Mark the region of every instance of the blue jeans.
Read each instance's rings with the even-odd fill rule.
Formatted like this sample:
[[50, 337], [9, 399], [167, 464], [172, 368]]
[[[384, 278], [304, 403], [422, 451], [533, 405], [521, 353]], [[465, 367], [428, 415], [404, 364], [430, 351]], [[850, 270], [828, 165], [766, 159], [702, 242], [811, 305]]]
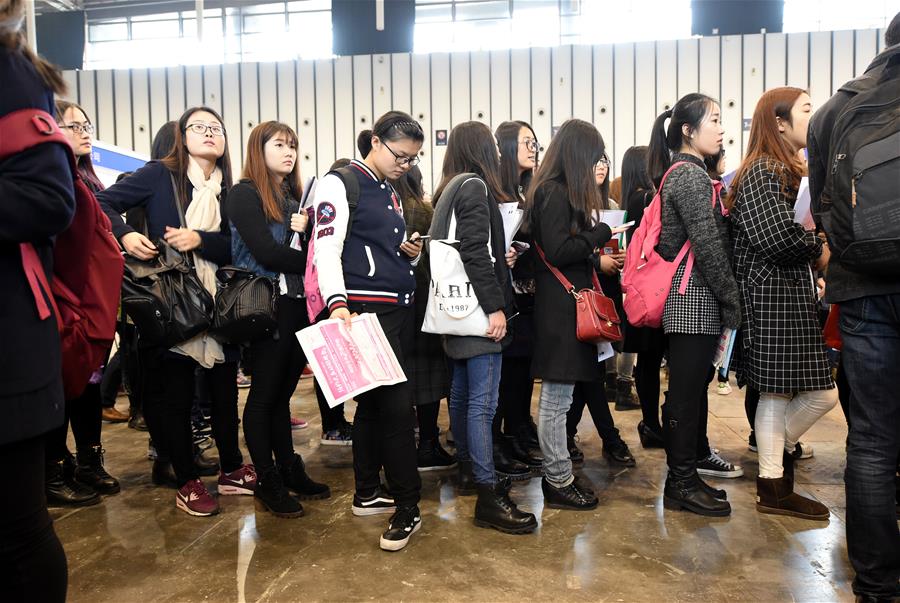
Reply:
[[572, 465], [567, 445], [566, 432], [567, 413], [572, 404], [575, 384], [542, 380], [539, 408], [538, 437], [542, 453], [544, 457], [543, 468], [544, 476], [550, 484], [558, 488], [568, 486], [574, 479], [572, 472]]
[[452, 432], [456, 443], [458, 461], [472, 461], [473, 478], [476, 483], [492, 485], [496, 482], [493, 457], [492, 422], [497, 409], [501, 371], [502, 356], [499, 352], [477, 356], [463, 360], [453, 360], [453, 372], [449, 405], [449, 412]]
[[889, 599], [900, 596], [900, 539], [895, 510], [895, 479], [900, 451], [900, 349], [900, 293], [862, 298], [840, 304], [841, 329], [843, 338], [842, 362], [851, 389], [849, 429], [845, 478], [847, 511], [847, 538], [849, 558], [856, 572], [853, 587], [854, 593]]

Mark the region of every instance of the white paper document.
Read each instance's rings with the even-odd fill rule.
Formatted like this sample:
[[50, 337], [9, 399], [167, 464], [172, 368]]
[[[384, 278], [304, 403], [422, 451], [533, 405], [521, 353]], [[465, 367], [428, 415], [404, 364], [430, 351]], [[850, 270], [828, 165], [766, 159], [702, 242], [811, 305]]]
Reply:
[[509, 203], [503, 203], [499, 204], [500, 211], [503, 222], [505, 237], [505, 244], [504, 251], [509, 251], [513, 240], [520, 227], [524, 217], [524, 212], [516, 201]]
[[811, 210], [811, 197], [809, 187], [809, 178], [804, 176], [801, 180], [797, 199], [794, 205], [795, 216], [794, 217], [794, 222], [802, 225], [807, 230], [815, 230], [815, 225]]
[[735, 342], [737, 334], [737, 330], [728, 328], [724, 328], [717, 343], [713, 360], [713, 365], [718, 371], [720, 375], [727, 377], [733, 354]]
[[365, 313], [352, 318], [352, 329], [348, 330], [341, 319], [332, 319], [321, 321], [300, 331], [296, 335], [330, 407], [334, 407], [360, 394], [378, 387], [403, 382], [407, 378], [392, 349], [375, 314]]
[[598, 352], [598, 357], [597, 359], [598, 363], [613, 357], [615, 353], [611, 343], [609, 342], [602, 342], [597, 344]]

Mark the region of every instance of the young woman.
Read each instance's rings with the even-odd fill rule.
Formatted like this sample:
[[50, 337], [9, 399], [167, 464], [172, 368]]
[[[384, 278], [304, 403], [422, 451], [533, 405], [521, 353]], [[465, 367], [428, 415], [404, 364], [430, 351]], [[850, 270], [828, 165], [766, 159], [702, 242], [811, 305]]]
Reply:
[[566, 413], [571, 405], [575, 382], [597, 379], [597, 346], [579, 341], [576, 336], [576, 301], [549, 269], [547, 264], [554, 266], [578, 289], [592, 287], [592, 255], [597, 247], [611, 238], [613, 233], [609, 226], [595, 221], [594, 215], [602, 207], [593, 169], [605, 151], [602, 139], [594, 125], [575, 118], [564, 123], [553, 139], [528, 193], [526, 215], [536, 248], [544, 253], [545, 261], [535, 261], [536, 288], [535, 319], [536, 334], [532, 370], [533, 377], [542, 379], [539, 409], [538, 435], [544, 459], [542, 489], [547, 507], [568, 509], [593, 509], [599, 501], [588, 487], [574, 478], [566, 440]]
[[[332, 171], [319, 181], [316, 192], [316, 248], [314, 259], [318, 271], [320, 288], [331, 318], [344, 320], [350, 328], [352, 313], [370, 312], [376, 315], [401, 365], [406, 369], [415, 339], [414, 307], [416, 283], [414, 265], [421, 253], [422, 241], [406, 241], [406, 228], [401, 204], [388, 180], [396, 180], [417, 163], [424, 136], [421, 126], [406, 113], [391, 111], [382, 116], [372, 128], [359, 134], [358, 147], [370, 149], [362, 161], [355, 160], [349, 165], [359, 184], [360, 194], [355, 211], [350, 215], [345, 184], [340, 173]], [[379, 543], [383, 550], [401, 550], [421, 525], [419, 507], [421, 481], [417, 470], [413, 412], [409, 381], [393, 385], [380, 387], [358, 396], [352, 436], [356, 491], [352, 505], [354, 516], [394, 513]], [[379, 472], [382, 466], [391, 489], [391, 495], [381, 486]]]
[[810, 96], [802, 89], [782, 87], [764, 93], [754, 112], [747, 153], [737, 173], [728, 200], [735, 228], [734, 267], [740, 290], [743, 321], [740, 338], [741, 352], [737, 380], [760, 392], [754, 428], [758, 450], [757, 511], [817, 520], [827, 520], [830, 512], [823, 504], [793, 492], [793, 454], [801, 435], [837, 403], [837, 392], [832, 378], [817, 313], [815, 285], [810, 265], [821, 271], [827, 265], [830, 255], [826, 243], [794, 221], [793, 207], [805, 168], [797, 159], [797, 151], [805, 147], [811, 110]]
[[[46, 441], [46, 493], [49, 504], [81, 506], [100, 503], [100, 494], [114, 494], [120, 491], [119, 481], [106, 471], [103, 465], [103, 450], [101, 442], [102, 404], [100, 385], [103, 373], [102, 367], [98, 366], [84, 392], [75, 399], [67, 400], [65, 406], [65, 419], [62, 425], [48, 434]], [[90, 156], [92, 148], [91, 138], [93, 126], [84, 111], [76, 104], [58, 100], [55, 107], [57, 121], [75, 155], [78, 172], [95, 195], [102, 190], [103, 186], [93, 169]], [[73, 457], [66, 444], [69, 422], [75, 439], [77, 456]]]
[[698, 475], [698, 463], [713, 464], [714, 471], [726, 463], [710, 451], [704, 459], [698, 449], [704, 440], [707, 415], [707, 385], [713, 377], [712, 361], [716, 344], [723, 327], [737, 328], [741, 322], [737, 286], [730, 265], [728, 250], [730, 246], [727, 220], [720, 206], [717, 191], [706, 172], [703, 157], [720, 152], [724, 130], [720, 124], [719, 104], [705, 95], [694, 93], [681, 98], [672, 109], [660, 114], [654, 125], [648, 152], [649, 173], [658, 189], [664, 175], [675, 162], [680, 164], [671, 171], [661, 189], [661, 210], [662, 228], [657, 249], [664, 259], [673, 261], [688, 240], [695, 260], [684, 295], [678, 292], [685, 275], [687, 259], [677, 269], [663, 313], [663, 329], [668, 337], [670, 375], [668, 396], [663, 407], [663, 426], [669, 470], [665, 486], [664, 501], [666, 508], [688, 510], [702, 515], [723, 516], [731, 513], [723, 492], [707, 486]]
[[[586, 405], [603, 443], [602, 454], [610, 463], [625, 466], [635, 466], [636, 462], [627, 445], [621, 437], [608, 406], [608, 393], [615, 392], [616, 410], [628, 410], [636, 407], [631, 404], [632, 383], [624, 376], [632, 371], [634, 360], [633, 354], [616, 353], [614, 357], [597, 365], [598, 376], [588, 381], [580, 381], [575, 386], [572, 405], [567, 413], [567, 446], [572, 462], [583, 462], [584, 453], [577, 445], [577, 427], [582, 418]], [[621, 269], [624, 263], [624, 250], [614, 254], [592, 254], [591, 260], [598, 275], [598, 279], [605, 294], [614, 300], [620, 316], [624, 315], [620, 277]], [[609, 160], [605, 152], [593, 169], [600, 198], [600, 210], [617, 210], [620, 206], [609, 197]], [[605, 372], [606, 379], [601, 378]], [[621, 365], [621, 371], [616, 364]]]
[[[112, 222], [114, 233], [127, 253], [139, 259], [151, 259], [159, 253], [156, 242], [163, 240], [169, 246], [193, 260], [199, 278], [212, 296], [216, 289], [215, 270], [231, 261], [230, 228], [224, 202], [227, 190], [232, 182], [226, 134], [220, 115], [206, 106], [187, 109], [178, 121], [173, 149], [161, 162], [152, 161], [127, 178], [98, 194], [98, 199]], [[206, 332], [167, 350], [160, 348], [142, 354], [148, 387], [145, 392], [144, 415], [154, 441], [164, 441], [174, 469], [177, 508], [193, 516], [209, 516], [218, 512], [219, 506], [199, 478], [194, 461], [190, 413], [195, 390], [195, 370], [199, 365], [206, 376], [212, 402], [213, 432], [221, 463], [217, 487], [219, 494], [253, 494], [257, 476], [251, 466], [245, 465], [238, 444], [237, 390], [236, 375], [239, 353], [236, 347], [222, 345]], [[135, 231], [122, 220], [121, 213], [138, 206], [145, 207], [147, 236]], [[186, 224], [182, 226], [177, 203], [183, 208]]]
[[[447, 239], [453, 221], [463, 264], [482, 311], [489, 317], [488, 331], [482, 336], [444, 336], [444, 350], [454, 362], [450, 401], [451, 427], [456, 441], [460, 470], [460, 493], [464, 494], [473, 481], [478, 494], [475, 510], [475, 525], [516, 534], [531, 533], [538, 526], [534, 515], [520, 511], [509, 497], [510, 480], [497, 481], [493, 463], [492, 424], [496, 410], [502, 359], [502, 349], [512, 338], [507, 329], [506, 316], [512, 306], [512, 291], [508, 278], [508, 269], [514, 262], [516, 252], [506, 250], [503, 221], [498, 204], [508, 200], [500, 185], [499, 166], [496, 143], [488, 127], [479, 122], [469, 121], [458, 125], [450, 132], [441, 181], [435, 193], [435, 215], [429, 235], [437, 239]], [[450, 182], [459, 174], [475, 174], [465, 179], [452, 198], [443, 198], [442, 194]]]
[[[292, 440], [289, 403], [307, 361], [294, 333], [310, 325], [304, 296], [303, 277], [306, 265], [306, 241], [307, 213], [300, 210], [299, 199], [302, 193], [297, 157], [298, 140], [293, 130], [285, 124], [269, 121], [258, 125], [249, 136], [246, 163], [242, 180], [229, 191], [226, 208], [231, 222], [231, 240], [233, 264], [271, 279], [279, 292], [276, 307], [277, 331], [271, 336], [249, 343], [249, 361], [253, 377], [243, 416], [243, 427], [246, 443], [258, 477], [254, 495], [260, 506], [279, 517], [299, 517], [304, 513], [301, 504], [289, 494], [290, 489], [303, 501], [330, 497], [329, 487], [315, 482], [307, 475], [302, 457], [295, 452]], [[295, 233], [300, 233], [301, 249], [295, 249], [291, 244]]]
[[[535, 291], [534, 264], [536, 255], [531, 246], [533, 242], [527, 227], [524, 223], [514, 237], [520, 243], [517, 260], [511, 272], [516, 314], [511, 344], [504, 349], [499, 390], [498, 408], [493, 427], [495, 470], [514, 479], [529, 479], [532, 471], [539, 470], [543, 461], [539, 448], [536, 425], [531, 416], [531, 406], [534, 382], [530, 368], [534, 345], [534, 299]], [[510, 200], [518, 201], [524, 209], [525, 196], [537, 165], [540, 146], [534, 131], [528, 123], [523, 121], [508, 121], [500, 124], [495, 132], [495, 137], [500, 153], [500, 173], [502, 189]]]
[[[0, 288], [3, 292], [3, 310], [0, 314], [0, 372], [4, 377], [0, 397], [0, 462], [16, 471], [15, 487], [0, 498], [0, 578], [3, 584], [3, 598], [18, 601], [35, 600], [59, 603], [66, 601], [67, 581], [66, 554], [54, 531], [45, 496], [45, 434], [63, 423], [64, 406], [59, 337], [56, 318], [51, 312], [42, 319], [37, 310], [35, 297], [27, 282], [19, 243], [31, 243], [46, 274], [51, 274], [54, 237], [69, 227], [76, 209], [68, 152], [61, 143], [39, 144], [25, 152], [4, 157], [0, 166]], [[5, 84], [0, 92], [0, 119], [23, 109], [40, 110], [53, 116], [53, 95], [66, 93], [62, 74], [31, 51], [21, 30], [25, 11], [24, 0], [11, 0], [0, 4], [0, 79]]]
[[[430, 271], [427, 261], [420, 261], [416, 267], [415, 324], [417, 328], [408, 371], [419, 430], [417, 465], [420, 472], [454, 469], [457, 465], [456, 459], [442, 447], [439, 439], [438, 418], [441, 400], [450, 396], [450, 380], [447, 357], [444, 352], [440, 336], [423, 332], [420, 328], [425, 316], [429, 291]], [[392, 183], [401, 201], [408, 237], [415, 233], [426, 233], [430, 229], [434, 213], [431, 203], [425, 199], [421, 171], [415, 166]]]
[[[641, 406], [642, 418], [637, 427], [639, 437], [643, 448], [664, 448], [662, 429], [659, 418], [660, 367], [666, 348], [665, 336], [662, 329], [632, 327], [626, 320], [623, 351], [636, 353], [637, 359], [634, 370], [635, 385]], [[625, 236], [629, 237], [641, 222], [645, 208], [649, 205], [655, 195], [655, 189], [647, 171], [647, 146], [634, 146], [625, 151], [622, 163], [622, 197], [623, 207], [628, 213], [628, 219], [636, 221], [634, 225]]]

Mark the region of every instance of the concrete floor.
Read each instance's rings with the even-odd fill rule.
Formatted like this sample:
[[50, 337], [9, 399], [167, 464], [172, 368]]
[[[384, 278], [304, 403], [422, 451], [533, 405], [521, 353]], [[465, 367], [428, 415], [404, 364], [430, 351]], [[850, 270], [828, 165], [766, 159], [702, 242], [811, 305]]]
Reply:
[[[803, 438], [815, 448], [815, 458], [797, 463], [797, 485], [832, 508], [831, 521], [823, 523], [760, 514], [754, 509], [757, 456], [746, 448], [747, 427], [742, 392], [710, 397], [709, 438], [725, 457], [744, 466], [746, 477], [734, 480], [710, 480], [727, 490], [734, 511], [728, 519], [713, 519], [663, 510], [661, 493], [665, 475], [664, 451], [641, 449], [635, 429], [640, 411], [613, 414], [639, 465], [632, 469], [610, 468], [600, 454], [600, 441], [586, 412], [579, 431], [587, 462], [577, 470], [595, 485], [601, 504], [592, 512], [544, 510], [539, 478], [513, 487], [512, 498], [539, 517], [540, 527], [533, 535], [511, 536], [473, 526], [474, 497], [456, 498], [449, 475], [423, 475], [422, 528], [403, 552], [386, 554], [377, 545], [388, 516], [356, 519], [350, 512], [353, 490], [351, 449], [319, 446], [320, 422], [309, 381], [302, 381], [292, 404], [295, 415], [310, 420], [310, 428], [294, 432], [294, 442], [314, 477], [331, 485], [332, 499], [304, 503], [306, 517], [290, 520], [255, 512], [252, 497], [222, 497], [220, 515], [195, 519], [175, 509], [173, 491], [151, 485], [145, 435], [120, 425], [104, 425], [107, 469], [121, 480], [124, 491], [91, 508], [51, 510], [69, 562], [69, 600], [73, 602], [230, 601], [349, 601], [372, 600], [429, 601], [849, 601], [852, 572], [846, 556], [843, 475], [846, 425], [838, 407]], [[444, 407], [440, 425], [449, 424]]]

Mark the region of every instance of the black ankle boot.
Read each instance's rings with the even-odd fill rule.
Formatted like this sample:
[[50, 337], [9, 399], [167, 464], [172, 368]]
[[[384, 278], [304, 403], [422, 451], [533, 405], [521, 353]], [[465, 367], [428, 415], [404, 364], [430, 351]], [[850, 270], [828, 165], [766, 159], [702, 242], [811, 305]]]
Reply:
[[305, 464], [300, 455], [295, 454], [292, 462], [288, 465], [280, 465], [279, 468], [285, 487], [297, 494], [300, 500], [315, 500], [329, 498], [331, 493], [329, 486], [316, 482], [309, 477], [305, 469]]
[[139, 410], [133, 413], [128, 422], [128, 427], [135, 430], [144, 432], [149, 431], [145, 419], [143, 415]]
[[676, 479], [671, 476], [666, 481], [664, 493], [664, 508], [672, 510], [686, 510], [704, 516], [722, 517], [730, 515], [731, 509], [730, 504], [725, 500], [717, 499], [701, 486], [701, 479], [695, 474], [687, 479]]
[[103, 457], [104, 451], [100, 445], [95, 445], [85, 451], [77, 450], [77, 465], [74, 472], [75, 479], [80, 483], [91, 488], [99, 494], [114, 494], [120, 492], [120, 485], [118, 480], [110, 475], [105, 469], [103, 463]]
[[454, 469], [457, 465], [455, 457], [448, 453], [442, 448], [438, 439], [433, 439], [429, 440], [420, 440], [417, 452], [417, 467], [419, 472], [427, 472]]
[[502, 477], [509, 477], [512, 481], [517, 481], [530, 479], [531, 471], [528, 466], [514, 459], [507, 450], [507, 443], [502, 439], [493, 441], [493, 453], [494, 467], [497, 474]]
[[179, 488], [179, 483], [172, 464], [166, 460], [157, 458], [153, 463], [151, 475], [151, 480], [154, 485], [172, 488]]
[[521, 445], [527, 449], [540, 449], [540, 445], [538, 440], [536, 427], [530, 419], [528, 421], [519, 425], [515, 431], [515, 436]]
[[218, 475], [219, 471], [219, 463], [211, 459], [205, 458], [204, 451], [197, 446], [194, 446], [194, 465], [199, 476], [205, 476], [209, 477]]
[[654, 448], [665, 448], [665, 443], [662, 434], [654, 430], [645, 424], [643, 420], [638, 423], [637, 429], [642, 447], [645, 449]]
[[727, 492], [723, 489], [719, 489], [715, 488], [707, 483], [698, 475], [698, 479], [700, 480], [700, 484], [701, 488], [705, 490], [709, 495], [718, 500], [724, 501], [727, 500]]
[[257, 484], [254, 490], [255, 505], [258, 510], [267, 511], [278, 517], [287, 518], [295, 518], [303, 515], [304, 511], [300, 502], [292, 496], [285, 486], [280, 471], [275, 467], [270, 467], [259, 474]]
[[541, 484], [546, 506], [550, 508], [573, 510], [590, 510], [596, 508], [599, 502], [597, 498], [591, 490], [578, 480], [575, 480], [567, 486], [559, 488], [550, 484], [545, 477]]
[[572, 463], [584, 463], [584, 453], [577, 445], [575, 436], [570, 436], [572, 437], [567, 437], [567, 447], [570, 457]]
[[532, 470], [540, 470], [543, 463], [543, 459], [542, 455], [534, 453], [529, 449], [522, 445], [517, 437], [504, 435], [503, 437], [506, 443], [508, 449], [513, 459], [528, 466]]
[[458, 460], [458, 471], [457, 494], [461, 496], [469, 496], [476, 493], [476, 489], [472, 469], [472, 464], [471, 460]]
[[65, 460], [46, 465], [45, 486], [48, 505], [77, 506], [87, 506], [99, 503], [101, 499], [97, 492], [74, 481], [74, 467], [71, 478], [68, 474]]
[[632, 467], [636, 466], [636, 461], [624, 440], [616, 432], [617, 438], [608, 442], [603, 442], [602, 455], [611, 463], [622, 466], [628, 467]]
[[538, 526], [534, 514], [520, 511], [508, 495], [509, 489], [509, 480], [495, 484], [476, 484], [478, 496], [475, 508], [475, 515], [474, 522], [476, 526], [495, 529], [504, 533], [513, 534], [524, 534], [532, 532]]
[[633, 382], [621, 379], [616, 380], [615, 410], [620, 411], [624, 411], [638, 409], [642, 406], [633, 390]]

